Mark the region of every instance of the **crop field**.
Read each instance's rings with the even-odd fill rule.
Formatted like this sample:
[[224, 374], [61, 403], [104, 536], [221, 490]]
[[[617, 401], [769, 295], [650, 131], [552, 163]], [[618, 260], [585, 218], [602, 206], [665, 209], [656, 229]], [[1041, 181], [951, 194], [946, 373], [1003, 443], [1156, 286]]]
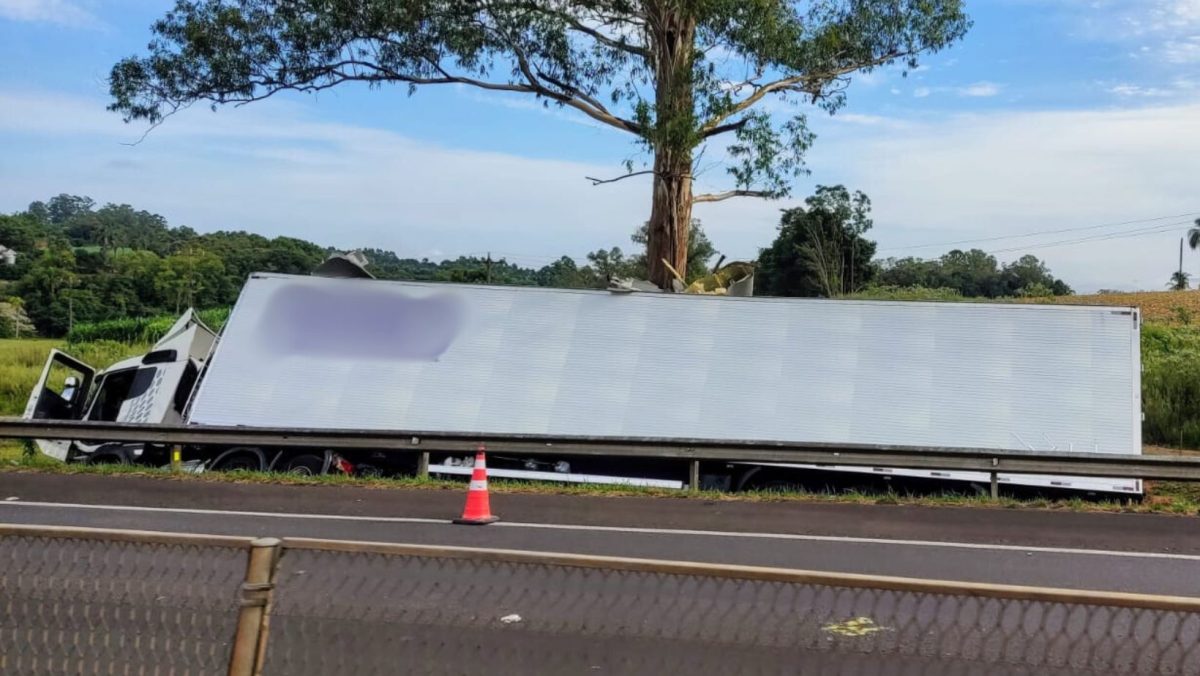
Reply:
[[1186, 290], [1082, 295], [1024, 299], [1019, 302], [1041, 303], [1131, 306], [1141, 308], [1143, 321], [1173, 325], [1181, 325], [1200, 324], [1200, 290]]

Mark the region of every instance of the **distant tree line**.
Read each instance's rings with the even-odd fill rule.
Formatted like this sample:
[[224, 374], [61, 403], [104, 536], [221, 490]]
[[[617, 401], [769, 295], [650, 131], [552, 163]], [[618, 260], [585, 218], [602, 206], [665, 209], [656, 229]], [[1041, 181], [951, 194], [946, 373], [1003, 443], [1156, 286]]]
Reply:
[[[17, 252], [15, 265], [0, 264], [0, 338], [36, 333], [48, 336], [63, 336], [74, 323], [177, 313], [188, 307], [208, 308], [233, 304], [247, 276], [253, 272], [307, 274], [334, 250], [294, 237], [269, 238], [242, 231], [222, 231], [200, 234], [185, 226], [171, 226], [163, 217], [126, 205], [97, 205], [92, 198], [64, 194], [32, 204], [24, 211], [0, 216], [0, 244]], [[876, 244], [865, 236], [872, 227], [869, 198], [840, 186], [819, 186], [804, 206], [783, 211], [776, 239], [759, 253], [756, 294], [783, 296], [838, 297], [880, 287], [892, 289], [885, 297], [926, 297], [924, 290], [967, 297], [1067, 295], [1072, 290], [1032, 255], [1004, 265], [982, 250], [952, 251], [933, 261], [912, 258], [875, 260]], [[648, 278], [650, 267], [646, 257], [647, 225], [632, 232], [630, 254], [617, 247], [592, 251], [580, 262], [566, 255], [540, 268], [523, 267], [501, 258], [462, 257], [436, 262], [426, 259], [402, 258], [392, 251], [364, 248], [372, 273], [381, 279], [538, 286], [564, 288], [605, 288], [614, 278]], [[709, 273], [718, 253], [698, 220], [691, 221], [686, 269], [675, 271], [688, 283]]]
[[[232, 303], [247, 276], [254, 271], [306, 273], [325, 258], [328, 250], [309, 242], [289, 237], [268, 238], [245, 232], [221, 231], [202, 235], [187, 227], [170, 227], [163, 217], [125, 205], [108, 204], [98, 208], [91, 198], [62, 194], [44, 202], [33, 202], [25, 212], [0, 216], [0, 243], [18, 252], [15, 265], [0, 266], [0, 298], [10, 307], [17, 306], [40, 335], [62, 336], [74, 322], [171, 313], [190, 307], [213, 307]], [[0, 336], [14, 333], [12, 325], [0, 325]]]
[[[862, 192], [851, 193], [842, 186], [817, 186], [814, 194], [805, 201], [805, 207], [784, 210], [775, 241], [760, 253], [756, 287], [762, 295], [824, 297], [834, 297], [858, 293], [874, 287], [915, 290], [942, 290], [944, 296], [996, 298], [1065, 295], [1074, 293], [1066, 283], [1052, 275], [1046, 265], [1035, 256], [1027, 255], [1007, 264], [1000, 264], [995, 257], [981, 250], [953, 250], [936, 259], [907, 258], [874, 260], [877, 244], [864, 236], [872, 227], [870, 200]], [[911, 292], [900, 296], [915, 297], [923, 294]]]

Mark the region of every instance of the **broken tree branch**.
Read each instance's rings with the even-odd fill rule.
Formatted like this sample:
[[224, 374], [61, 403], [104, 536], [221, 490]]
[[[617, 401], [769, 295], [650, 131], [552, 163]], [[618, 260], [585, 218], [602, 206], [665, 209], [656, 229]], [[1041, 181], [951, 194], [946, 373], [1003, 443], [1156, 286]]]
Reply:
[[640, 171], [628, 173], [611, 179], [599, 179], [594, 177], [584, 176], [587, 180], [591, 181], [593, 186], [598, 185], [612, 183], [628, 178], [641, 175], [654, 174], [657, 172], [651, 170]]
[[709, 193], [693, 196], [693, 203], [717, 202], [736, 197], [750, 197], [769, 198], [774, 195], [768, 191], [746, 190], [739, 189], [737, 190], [731, 190], [719, 193]]

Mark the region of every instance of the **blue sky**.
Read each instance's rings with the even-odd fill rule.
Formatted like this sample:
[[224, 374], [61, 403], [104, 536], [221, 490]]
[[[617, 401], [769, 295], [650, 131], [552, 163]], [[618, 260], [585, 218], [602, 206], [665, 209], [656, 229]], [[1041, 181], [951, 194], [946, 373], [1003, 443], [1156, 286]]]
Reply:
[[[580, 116], [520, 97], [458, 87], [422, 90], [410, 98], [402, 88], [330, 90], [317, 97], [289, 96], [213, 113], [201, 105], [174, 117], [134, 146], [144, 129], [105, 111], [107, 73], [112, 63], [145, 47], [151, 25], [172, 3], [158, 0], [0, 0], [0, 211], [14, 211], [59, 192], [91, 195], [99, 202], [131, 203], [202, 231], [225, 228], [299, 236], [338, 247], [381, 246], [411, 257], [493, 253], [530, 267], [615, 244], [628, 249], [628, 235], [648, 213], [649, 182], [636, 178], [593, 188], [584, 176], [617, 176], [625, 158], [643, 159], [631, 138]], [[953, 241], [995, 252], [1002, 261], [1034, 253], [1076, 288], [1162, 289], [1177, 261], [1179, 236], [1200, 204], [1200, 0], [992, 0], [968, 2], [975, 26], [964, 42], [925, 60], [918, 72], [878, 71], [851, 84], [848, 105], [833, 118], [816, 109], [808, 113], [818, 138], [807, 159], [812, 175], [797, 182], [792, 200], [732, 200], [695, 208], [720, 251], [734, 258], [749, 258], [773, 237], [779, 209], [798, 204], [815, 184], [841, 183], [869, 194], [875, 206], [875, 236], [884, 255], [939, 256]], [[727, 189], [719, 148], [712, 148], [698, 190]], [[1187, 269], [1200, 273], [1200, 252], [1184, 258]]]

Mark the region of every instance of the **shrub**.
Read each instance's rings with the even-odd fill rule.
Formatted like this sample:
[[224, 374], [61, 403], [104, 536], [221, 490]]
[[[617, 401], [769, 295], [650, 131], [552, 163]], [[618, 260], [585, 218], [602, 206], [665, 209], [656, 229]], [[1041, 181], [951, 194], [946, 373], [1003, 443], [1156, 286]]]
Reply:
[[1145, 324], [1142, 330], [1142, 355], [1143, 365], [1142, 384], [1145, 419], [1143, 426], [1144, 441], [1151, 443], [1200, 448], [1200, 329], [1192, 326], [1168, 326], [1156, 324]]
[[1145, 420], [1143, 426], [1144, 441], [1150, 443], [1196, 448], [1200, 448], [1200, 353], [1190, 350], [1148, 361], [1145, 366], [1142, 383]]

